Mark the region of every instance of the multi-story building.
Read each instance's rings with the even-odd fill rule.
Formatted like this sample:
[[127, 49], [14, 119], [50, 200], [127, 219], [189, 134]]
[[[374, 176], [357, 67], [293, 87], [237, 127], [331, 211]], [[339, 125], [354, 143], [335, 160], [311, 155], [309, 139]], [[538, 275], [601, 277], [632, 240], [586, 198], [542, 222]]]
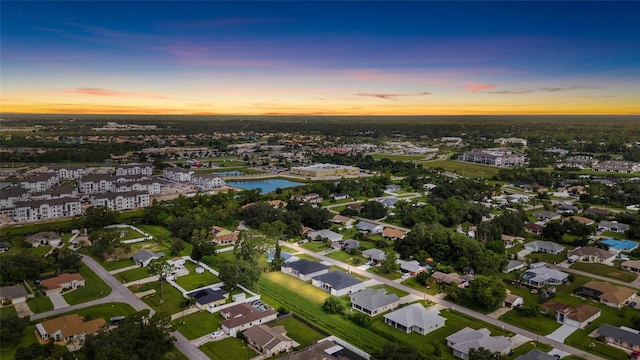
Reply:
[[153, 165], [149, 164], [127, 164], [116, 167], [116, 176], [127, 175], [141, 175], [152, 176], [153, 172]]
[[192, 182], [196, 187], [204, 190], [208, 190], [218, 188], [225, 186], [225, 182], [223, 178], [212, 174], [197, 174], [192, 177]]
[[171, 167], [163, 169], [163, 178], [172, 181], [185, 183], [187, 182], [191, 182], [192, 177], [194, 174], [194, 170], [185, 169], [177, 167]]
[[25, 189], [21, 187], [17, 187], [10, 187], [3, 189], [0, 193], [0, 209], [12, 208], [17, 202], [26, 201], [30, 196], [29, 192]]
[[29, 222], [43, 220], [48, 220], [69, 217], [81, 214], [81, 204], [79, 198], [57, 198], [59, 199], [42, 200], [19, 202], [15, 204], [13, 219], [17, 222]]
[[20, 182], [21, 187], [28, 190], [32, 192], [40, 192], [45, 191], [53, 187], [59, 183], [59, 178], [56, 174], [48, 173], [43, 173], [39, 174], [36, 174], [29, 177]]
[[640, 172], [640, 162], [619, 161], [609, 160], [599, 162], [592, 165], [592, 169], [595, 171], [610, 172], [623, 173], [627, 173]]
[[97, 194], [92, 200], [92, 206], [105, 206], [111, 210], [127, 210], [149, 206], [150, 202], [149, 193], [141, 191], [128, 191], [130, 192], [110, 193]]
[[91, 174], [84, 176], [78, 180], [78, 188], [80, 193], [90, 194], [97, 193], [112, 191], [113, 190], [116, 179], [114, 176], [106, 174]]
[[331, 164], [316, 164], [311, 166], [293, 167], [291, 169], [291, 173], [293, 174], [310, 177], [344, 176], [347, 175], [356, 175], [360, 173], [360, 169], [356, 167], [350, 166]]
[[526, 161], [525, 155], [521, 153], [516, 153], [506, 149], [494, 148], [488, 149], [475, 149], [461, 154], [460, 159], [462, 161], [496, 166], [507, 167], [523, 166], [526, 164], [525, 159]]
[[59, 176], [60, 180], [75, 180], [80, 178], [83, 176], [88, 174], [88, 170], [86, 166], [82, 165], [77, 166], [65, 165], [59, 166], [49, 166], [47, 172], [49, 173], [53, 173]]

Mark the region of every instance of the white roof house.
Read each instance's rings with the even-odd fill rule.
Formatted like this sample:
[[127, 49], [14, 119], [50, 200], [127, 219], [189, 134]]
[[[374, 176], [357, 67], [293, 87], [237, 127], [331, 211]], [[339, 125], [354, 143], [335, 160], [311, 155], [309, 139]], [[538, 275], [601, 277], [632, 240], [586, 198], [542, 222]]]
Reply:
[[396, 308], [399, 305], [400, 299], [396, 293], [387, 294], [385, 289], [365, 289], [350, 296], [353, 309], [360, 311], [371, 316], [374, 316], [388, 310]]
[[331, 242], [335, 242], [342, 241], [344, 237], [340, 234], [327, 229], [323, 229], [323, 230], [314, 231], [307, 234], [308, 238], [313, 240], [318, 239], [327, 239], [331, 241]]
[[524, 245], [524, 249], [529, 250], [533, 252], [540, 252], [545, 253], [558, 254], [564, 251], [565, 247], [555, 243], [547, 241], [533, 241]]
[[413, 331], [425, 335], [434, 330], [444, 326], [446, 319], [440, 315], [440, 311], [436, 309], [427, 309], [419, 303], [414, 303], [386, 315], [384, 315], [385, 323], [407, 333]]
[[447, 346], [452, 348], [454, 356], [464, 360], [469, 360], [469, 351], [472, 349], [484, 348], [492, 352], [497, 352], [503, 355], [507, 355], [511, 350], [512, 345], [508, 337], [502, 336], [491, 337], [489, 329], [484, 328], [477, 330], [466, 327], [465, 328], [453, 334], [446, 338]]
[[532, 286], [541, 287], [548, 284], [557, 285], [566, 282], [569, 275], [563, 272], [552, 269], [545, 267], [540, 267], [538, 268], [531, 268], [521, 275], [524, 282]]

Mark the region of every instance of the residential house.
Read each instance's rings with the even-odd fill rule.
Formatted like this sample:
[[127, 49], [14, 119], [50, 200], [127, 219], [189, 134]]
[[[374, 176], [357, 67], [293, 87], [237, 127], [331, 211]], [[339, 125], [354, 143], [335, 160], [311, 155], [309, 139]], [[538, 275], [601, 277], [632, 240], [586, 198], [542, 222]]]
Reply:
[[199, 290], [188, 293], [185, 295], [194, 299], [196, 303], [195, 306], [202, 310], [205, 309], [211, 309], [220, 305], [225, 304], [230, 294], [226, 291], [221, 289], [204, 288]]
[[335, 296], [341, 296], [357, 292], [365, 288], [364, 282], [349, 274], [337, 270], [314, 276], [312, 279], [312, 285], [320, 288]]
[[599, 242], [607, 247], [609, 252], [611, 252], [615, 254], [619, 254], [623, 252], [627, 253], [633, 251], [638, 247], [639, 243], [634, 241], [628, 240], [604, 239]]
[[558, 360], [555, 356], [545, 353], [537, 349], [533, 349], [525, 354], [521, 355], [514, 360]]
[[600, 316], [601, 312], [599, 308], [586, 304], [579, 304], [575, 306], [570, 306], [551, 300], [549, 300], [542, 304], [542, 308], [551, 313], [555, 316], [557, 322], [563, 324], [582, 329]]
[[399, 229], [394, 228], [390, 227], [385, 227], [383, 231], [382, 232], [382, 236], [387, 239], [394, 240], [398, 240], [402, 239], [406, 236], [406, 232]]
[[337, 214], [332, 219], [333, 223], [338, 225], [343, 228], [348, 229], [352, 228], [355, 221], [356, 220], [349, 217]]
[[360, 248], [360, 242], [356, 240], [352, 239], [349, 239], [342, 242], [341, 247], [343, 250], [348, 251], [356, 250]]
[[524, 226], [525, 231], [535, 234], [541, 234], [544, 228], [544, 226], [534, 223], [528, 222], [530, 223], [525, 223]]
[[391, 209], [395, 208], [395, 204], [401, 199], [394, 198], [390, 198], [386, 197], [387, 198], [378, 198], [377, 201], [385, 206], [386, 208]]
[[632, 301], [636, 296], [636, 291], [625, 287], [613, 285], [607, 282], [595, 281], [590, 281], [574, 291], [575, 295], [587, 298], [591, 298], [601, 303], [614, 307], [620, 308]]
[[616, 327], [609, 324], [601, 324], [596, 331], [597, 334], [605, 338], [606, 343], [611, 344], [636, 352], [640, 351], [640, 332], [637, 330], [625, 327]]
[[419, 273], [428, 271], [427, 267], [422, 265], [417, 261], [416, 260], [406, 261], [398, 259], [396, 262], [400, 265], [400, 270], [404, 273], [409, 274], [413, 277], [417, 275]]
[[333, 199], [338, 200], [342, 200], [350, 198], [348, 193], [334, 193], [331, 195]]
[[435, 271], [432, 275], [432, 278], [439, 284], [449, 284], [454, 283], [460, 288], [464, 288], [468, 286], [470, 281], [475, 277], [469, 274], [470, 275], [465, 275], [461, 276], [456, 273], [443, 273], [439, 271]]
[[570, 216], [563, 219], [563, 222], [574, 220], [581, 224], [586, 226], [590, 226], [594, 224], [596, 222], [592, 219], [580, 216]]
[[25, 241], [30, 244], [34, 247], [37, 247], [43, 245], [50, 245], [56, 247], [62, 246], [62, 238], [58, 233], [54, 232], [40, 232], [26, 237]]
[[556, 209], [556, 211], [562, 214], [575, 214], [579, 212], [580, 210], [577, 206], [573, 205], [565, 204], [560, 204]]
[[537, 211], [533, 213], [533, 216], [540, 220], [545, 222], [553, 220], [559, 220], [561, 217], [561, 215], [554, 212], [546, 211]]
[[569, 275], [563, 272], [545, 267], [530, 268], [520, 276], [523, 282], [531, 286], [538, 287], [542, 287], [546, 285], [557, 285], [565, 283], [567, 280]]
[[47, 293], [55, 292], [59, 293], [63, 291], [74, 290], [80, 287], [85, 286], [85, 279], [81, 275], [76, 273], [72, 274], [68, 273], [63, 273], [54, 277], [39, 281], [40, 283], [46, 290], [47, 288]]
[[170, 167], [163, 169], [163, 178], [171, 181], [183, 183], [190, 183], [193, 176], [195, 172], [193, 170], [176, 167]]
[[103, 318], [99, 318], [84, 322], [84, 318], [77, 314], [71, 314], [52, 319], [47, 321], [36, 324], [36, 331], [41, 340], [45, 342], [51, 339], [56, 342], [67, 343], [72, 341], [84, 339], [88, 335], [93, 335], [99, 332], [105, 326], [106, 322]]
[[142, 267], [146, 267], [152, 261], [156, 259], [158, 259], [164, 256], [166, 254], [158, 252], [153, 252], [146, 250], [141, 250], [134, 254], [132, 258], [136, 264]]
[[489, 329], [483, 328], [476, 330], [466, 327], [461, 330], [449, 336], [445, 339], [448, 345], [453, 351], [453, 355], [458, 358], [465, 360], [469, 360], [469, 350], [483, 348], [492, 352], [496, 352], [505, 355], [510, 353], [512, 345], [508, 337], [502, 336], [491, 337]]
[[204, 190], [209, 190], [213, 189], [220, 188], [226, 185], [225, 181], [222, 177], [211, 174], [203, 174], [199, 173], [192, 176], [191, 182], [198, 188]]
[[278, 209], [281, 208], [286, 208], [287, 206], [287, 202], [280, 200], [271, 200], [267, 201], [267, 204], [274, 208]]
[[33, 200], [15, 203], [13, 218], [14, 221], [19, 223], [43, 220], [50, 220], [68, 217], [72, 217], [76, 215], [80, 215], [82, 211], [80, 199], [76, 198], [57, 198], [59, 199], [43, 200]]
[[221, 227], [217, 226], [212, 226], [211, 233], [213, 237], [212, 241], [219, 245], [234, 244], [237, 242], [239, 233], [238, 231], [231, 231]]
[[235, 337], [237, 333], [247, 329], [255, 325], [263, 324], [271, 321], [277, 319], [277, 312], [272, 309], [261, 311], [246, 303], [242, 303], [220, 310], [221, 316], [225, 319], [221, 323], [222, 329], [230, 336]]
[[18, 284], [20, 285], [0, 287], [0, 303], [6, 303], [8, 302], [14, 304], [22, 303], [26, 302], [30, 294], [25, 288], [24, 285]]
[[306, 194], [295, 194], [291, 196], [291, 199], [300, 202], [305, 202], [314, 205], [322, 204], [323, 200], [323, 199], [319, 194], [315, 193], [310, 193]]
[[519, 270], [524, 268], [526, 264], [524, 262], [517, 260], [509, 260], [503, 272], [508, 273], [514, 271]]
[[340, 234], [332, 231], [328, 229], [324, 229], [322, 230], [314, 231], [307, 234], [306, 237], [311, 240], [320, 240], [324, 241], [327, 240], [331, 242], [332, 244], [335, 243], [339, 242], [343, 240], [343, 236]]
[[186, 261], [184, 258], [180, 257], [175, 257], [166, 261], [169, 264], [175, 269], [174, 273], [180, 270], [185, 266], [186, 262]]
[[442, 317], [438, 309], [426, 309], [421, 303], [414, 303], [399, 309], [388, 314], [384, 315], [385, 324], [405, 332], [405, 333], [416, 332], [423, 335], [442, 327], [445, 325], [446, 318]]
[[153, 172], [153, 164], [126, 164], [122, 165], [116, 167], [115, 172], [116, 176], [127, 175], [139, 175], [152, 176]]
[[385, 191], [388, 192], [396, 192], [400, 190], [401, 188], [401, 186], [396, 184], [385, 185]]
[[57, 175], [50, 173], [39, 173], [26, 178], [20, 182], [20, 187], [27, 190], [31, 192], [42, 192], [52, 188], [59, 183], [59, 178]]
[[525, 239], [526, 238], [521, 237], [513, 236], [505, 234], [502, 234], [501, 237], [503, 241], [505, 248], [509, 248], [514, 246], [517, 243], [523, 243]]
[[360, 221], [356, 226], [357, 230], [363, 233], [378, 234], [383, 232], [383, 227], [384, 226], [364, 221]]
[[598, 217], [607, 217], [611, 215], [611, 212], [608, 210], [599, 208], [591, 207], [585, 210], [584, 209], [584, 214], [587, 214]]
[[640, 273], [640, 261], [638, 260], [629, 260], [621, 263], [621, 267], [622, 269], [636, 273]]
[[575, 261], [583, 262], [604, 264], [610, 266], [614, 266], [613, 262], [617, 256], [610, 252], [603, 249], [592, 247], [579, 247], [575, 249], [568, 252], [568, 257], [569, 262], [577, 262]]
[[511, 309], [519, 307], [523, 305], [525, 300], [521, 297], [517, 295], [513, 294], [508, 290], [507, 289], [507, 294], [504, 301], [504, 306]]
[[272, 328], [263, 324], [253, 326], [242, 332], [249, 344], [260, 351], [264, 355], [268, 357], [276, 355], [291, 350], [294, 345], [294, 341], [286, 336], [286, 330], [284, 326], [276, 326]]
[[303, 281], [309, 281], [314, 277], [319, 275], [326, 274], [328, 271], [329, 267], [319, 262], [312, 261], [307, 259], [300, 259], [300, 260], [292, 262], [281, 264], [281, 270], [282, 272], [298, 278]]
[[365, 258], [369, 259], [375, 263], [377, 263], [385, 259], [386, 259], [386, 254], [381, 250], [376, 248], [372, 248], [364, 251], [362, 251], [361, 255]]
[[541, 241], [537, 240], [531, 242], [524, 245], [524, 249], [533, 252], [537, 252], [554, 254], [558, 254], [564, 251], [565, 247], [553, 242], [547, 241]]
[[599, 222], [598, 227], [598, 231], [610, 231], [619, 233], [623, 233], [625, 232], [629, 229], [629, 225], [621, 223], [619, 223], [616, 221], [604, 221], [604, 220]]
[[356, 310], [360, 311], [371, 316], [374, 316], [379, 314], [396, 308], [400, 304], [400, 299], [397, 294], [393, 293], [389, 294], [382, 287], [378, 289], [366, 289], [350, 295], [351, 303], [351, 307]]

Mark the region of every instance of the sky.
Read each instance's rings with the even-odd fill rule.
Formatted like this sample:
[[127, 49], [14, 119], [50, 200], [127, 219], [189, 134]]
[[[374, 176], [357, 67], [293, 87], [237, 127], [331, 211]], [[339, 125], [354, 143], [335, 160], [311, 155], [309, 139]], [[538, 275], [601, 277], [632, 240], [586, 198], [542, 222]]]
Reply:
[[317, 1], [194, 1], [97, 1], [0, 1], [0, 113], [132, 114], [371, 115], [542, 114], [640, 114], [640, 2], [551, 1], [453, 2]]

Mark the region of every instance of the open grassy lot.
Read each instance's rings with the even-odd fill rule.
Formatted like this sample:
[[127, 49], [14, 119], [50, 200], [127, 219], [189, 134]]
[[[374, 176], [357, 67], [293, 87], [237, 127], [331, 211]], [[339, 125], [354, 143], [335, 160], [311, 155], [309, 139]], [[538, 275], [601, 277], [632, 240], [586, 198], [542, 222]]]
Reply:
[[528, 342], [523, 344], [514, 349], [512, 354], [509, 355], [509, 359], [515, 359], [522, 355], [523, 355], [534, 349], [538, 349], [538, 350], [546, 353], [552, 350], [552, 347], [546, 344], [541, 343], [533, 341]]
[[90, 269], [86, 266], [82, 266], [79, 273], [84, 277], [86, 286], [78, 288], [63, 295], [66, 301], [69, 305], [73, 305], [105, 297], [111, 293], [112, 289], [99, 277]]
[[287, 331], [287, 336], [294, 340], [300, 344], [300, 348], [304, 348], [314, 342], [325, 337], [326, 336], [317, 331], [313, 329], [301, 321], [293, 317], [291, 317], [275, 322], [269, 324], [270, 327], [276, 326], [283, 325]]
[[208, 342], [199, 348], [211, 359], [215, 360], [242, 359], [246, 358], [250, 359], [257, 355], [255, 351], [248, 347], [240, 340], [236, 338], [226, 338], [219, 341]]
[[159, 281], [157, 281], [141, 285], [139, 291], [135, 285], [128, 288], [134, 292], [140, 292], [155, 289], [157, 294], [142, 298], [142, 300], [156, 311], [162, 311], [171, 314], [177, 313], [183, 309], [179, 306], [183, 301], [182, 293], [166, 282], [164, 284], [164, 299], [162, 296], [161, 285]]
[[623, 270], [614, 266], [608, 266], [603, 264], [583, 263], [579, 263], [577, 262], [570, 266], [571, 269], [579, 270], [582, 271], [597, 275], [599, 275], [618, 280], [623, 281], [632, 282], [637, 279], [637, 275], [632, 273], [628, 271]]
[[446, 171], [452, 172], [467, 177], [484, 178], [488, 179], [498, 174], [500, 168], [484, 165], [468, 163], [454, 160], [440, 160], [436, 161], [419, 162], [425, 167], [442, 168]]
[[304, 248], [315, 252], [323, 251], [329, 249], [329, 248], [325, 242], [317, 241], [308, 241], [300, 246]]
[[140, 238], [144, 238], [144, 234], [143, 234], [138, 231], [128, 228], [112, 228], [108, 230], [108, 231], [115, 234], [117, 239], [121, 241], [131, 240]]
[[[551, 264], [557, 264], [562, 262], [567, 259], [566, 251], [559, 254], [541, 253], [530, 253], [524, 257], [532, 262], [545, 262]], [[567, 245], [562, 245], [565, 246]]]
[[344, 251], [340, 250], [336, 250], [326, 254], [326, 256], [339, 261], [343, 262], [352, 266], [359, 266], [363, 264], [368, 260], [363, 257], [358, 255], [352, 255]]
[[17, 316], [17, 313], [14, 306], [3, 306], [5, 307], [0, 307], [0, 320], [5, 317], [13, 317]]
[[27, 303], [32, 312], [37, 314], [43, 312], [53, 310], [53, 305], [51, 301], [48, 296], [44, 296], [37, 292], [36, 293], [35, 297], [28, 300]]
[[176, 283], [184, 289], [188, 291], [208, 285], [215, 284], [221, 282], [220, 278], [209, 271], [205, 270], [203, 274], [197, 274], [195, 271], [197, 265], [189, 261], [186, 261], [185, 266], [189, 271], [189, 275], [181, 276], [176, 279]]
[[126, 283], [145, 278], [152, 276], [149, 272], [148, 268], [143, 267], [139, 267], [134, 269], [118, 273], [113, 276], [125, 283]]
[[[168, 253], [171, 247], [171, 232], [166, 228], [162, 226], [158, 225], [152, 225], [143, 224], [139, 225], [135, 225], [139, 228], [154, 237], [154, 241], [159, 238], [163, 240], [162, 245], [165, 249], [160, 251]], [[183, 250], [177, 255], [182, 256], [190, 255], [192, 248], [192, 244], [183, 241]]]
[[214, 269], [219, 270], [221, 264], [224, 260], [235, 261], [236, 259], [232, 251], [225, 252], [217, 253], [214, 255], [203, 256], [202, 262], [206, 264], [210, 267]]
[[367, 271], [382, 277], [392, 280], [398, 279], [403, 275], [399, 272], [393, 272], [389, 274], [383, 273], [381, 270], [380, 266], [372, 266], [367, 269]]
[[535, 317], [530, 318], [523, 316], [516, 310], [512, 309], [500, 317], [499, 320], [504, 321], [508, 323], [533, 332], [542, 335], [547, 335], [551, 333], [561, 326], [561, 324], [549, 317], [539, 314]]
[[[436, 281], [432, 279], [427, 280], [427, 287], [419, 283], [415, 278], [411, 277], [401, 282], [402, 284], [410, 287], [421, 292], [425, 292], [430, 295], [435, 295], [442, 292], [440, 286], [434, 282]], [[394, 273], [398, 279], [401, 275]]]
[[395, 154], [391, 154], [375, 153], [370, 155], [377, 160], [384, 158], [395, 161], [415, 161], [424, 159], [427, 156], [423, 155], [411, 155]]
[[219, 328], [222, 318], [218, 312], [212, 314], [207, 311], [200, 311], [178, 319], [172, 322], [172, 324], [175, 328], [178, 331], [188, 339], [192, 340], [214, 332]]

